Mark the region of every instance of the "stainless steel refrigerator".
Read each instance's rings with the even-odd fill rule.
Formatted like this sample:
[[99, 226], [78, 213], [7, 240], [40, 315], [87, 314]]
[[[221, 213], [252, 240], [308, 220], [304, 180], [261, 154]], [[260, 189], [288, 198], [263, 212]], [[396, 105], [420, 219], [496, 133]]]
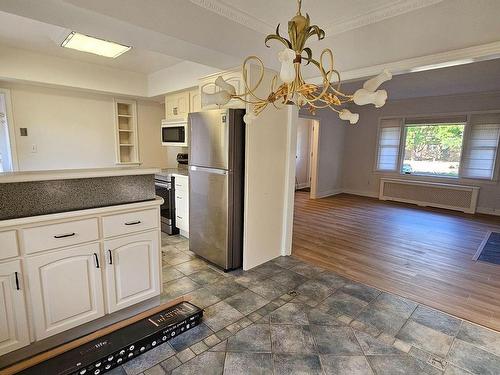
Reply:
[[213, 110], [189, 114], [188, 120], [189, 126], [189, 145], [190, 149], [189, 166], [189, 227], [190, 235], [189, 242], [191, 251], [226, 270], [242, 267], [243, 219], [245, 131], [243, 119], [245, 111], [240, 109], [226, 109], [224, 110]]

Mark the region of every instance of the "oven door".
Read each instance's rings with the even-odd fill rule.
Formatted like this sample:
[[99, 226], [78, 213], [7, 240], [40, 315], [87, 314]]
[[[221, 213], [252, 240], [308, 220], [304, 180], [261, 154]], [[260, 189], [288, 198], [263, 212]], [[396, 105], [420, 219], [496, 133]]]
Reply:
[[162, 125], [162, 145], [170, 145], [187, 147], [188, 139], [187, 141], [186, 123], [178, 123], [174, 124], [168, 124]]
[[174, 192], [172, 188], [173, 185], [172, 182], [167, 182], [159, 180], [155, 180], [155, 189], [156, 195], [164, 199], [164, 203], [160, 206], [161, 226], [162, 231], [169, 234], [176, 234], [175, 219], [175, 201]]

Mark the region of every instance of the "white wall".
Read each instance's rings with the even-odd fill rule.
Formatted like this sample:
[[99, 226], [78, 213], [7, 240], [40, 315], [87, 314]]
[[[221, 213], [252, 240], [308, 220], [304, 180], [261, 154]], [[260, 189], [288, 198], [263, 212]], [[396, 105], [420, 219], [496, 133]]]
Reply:
[[[115, 166], [114, 104], [112, 96], [70, 90], [0, 82], [0, 87], [10, 88], [11, 92], [16, 144], [20, 170], [32, 170], [78, 168], [109, 167]], [[138, 119], [140, 150], [140, 157], [145, 166], [167, 167], [167, 151], [161, 146], [159, 129], [164, 113], [161, 103], [138, 101]], [[28, 128], [28, 137], [20, 137], [20, 128]], [[36, 152], [32, 152], [32, 145], [36, 145]]]
[[[382, 108], [378, 110], [372, 107], [356, 107], [355, 109], [360, 115], [360, 120], [356, 126], [347, 126], [345, 134], [345, 138], [343, 170], [343, 191], [364, 195], [378, 196], [379, 183], [380, 177], [389, 176], [403, 178], [415, 178], [415, 176], [406, 176], [398, 174], [381, 174], [374, 171], [377, 137], [378, 121], [380, 117], [389, 116], [402, 116], [456, 113], [471, 111], [500, 110], [500, 93], [484, 93], [486, 94], [443, 96], [408, 99], [389, 102]], [[464, 179], [455, 181], [458, 183], [479, 186], [481, 187], [478, 204], [479, 210], [491, 212], [496, 209], [500, 213], [500, 188], [498, 182], [473, 181]]]
[[[246, 125], [245, 185], [243, 269], [249, 269], [281, 255], [284, 247], [283, 238], [284, 217], [286, 213], [285, 202], [285, 193], [287, 181], [287, 161], [288, 147], [287, 140], [289, 128], [287, 110], [278, 110], [270, 106], [251, 124]], [[263, 96], [268, 89], [270, 81], [275, 73], [271, 71], [267, 71], [263, 82], [256, 94]], [[252, 67], [250, 71], [250, 85], [256, 84], [257, 76], [256, 68]], [[296, 132], [296, 128], [292, 129]]]
[[314, 118], [319, 121], [319, 136], [317, 162], [317, 179], [316, 196], [313, 198], [318, 198], [339, 193], [342, 188], [343, 158], [344, 158], [344, 140], [347, 124], [339, 119], [336, 113], [328, 109], [317, 110], [316, 116], [312, 116], [305, 110], [300, 111], [300, 117]]
[[309, 176], [310, 178], [311, 142], [311, 137], [313, 130], [313, 125], [312, 120], [304, 119], [299, 119], [297, 126], [297, 136], [296, 159], [296, 188], [301, 188], [310, 186]]

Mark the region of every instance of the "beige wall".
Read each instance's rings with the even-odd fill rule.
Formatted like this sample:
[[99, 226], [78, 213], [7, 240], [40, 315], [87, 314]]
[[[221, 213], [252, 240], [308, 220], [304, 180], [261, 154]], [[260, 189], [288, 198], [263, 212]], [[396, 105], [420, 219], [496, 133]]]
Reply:
[[346, 122], [340, 120], [335, 112], [326, 109], [318, 110], [315, 116], [311, 116], [306, 110], [301, 110], [299, 117], [313, 118], [319, 121], [319, 136], [317, 162], [317, 180], [316, 197], [321, 197], [339, 193], [342, 188], [342, 181], [345, 131], [348, 126]]
[[[356, 126], [347, 126], [345, 135], [343, 171], [343, 190], [356, 194], [378, 196], [379, 182], [381, 177], [415, 178], [415, 176], [405, 176], [397, 173], [385, 174], [374, 172], [378, 124], [379, 118], [387, 116], [400, 116], [446, 114], [473, 111], [500, 110], [500, 93], [489, 93], [477, 95], [462, 95], [421, 98], [389, 102], [381, 109], [375, 109], [371, 107], [356, 107], [356, 112], [360, 113], [360, 120]], [[490, 182], [464, 179], [455, 181], [458, 183], [481, 186], [478, 205], [480, 211], [500, 213], [500, 187], [498, 182]], [[443, 181], [449, 182], [449, 179]]]
[[[11, 92], [18, 160], [20, 170], [32, 170], [78, 168], [111, 167], [116, 166], [114, 109], [113, 96], [63, 89], [0, 82], [0, 87], [10, 88]], [[138, 118], [140, 158], [144, 166], [159, 167], [167, 167], [167, 149], [161, 146], [160, 133], [161, 120], [164, 116], [164, 107], [159, 103], [138, 100]], [[20, 137], [19, 128], [28, 128], [28, 137]], [[34, 144], [37, 152], [31, 152]]]

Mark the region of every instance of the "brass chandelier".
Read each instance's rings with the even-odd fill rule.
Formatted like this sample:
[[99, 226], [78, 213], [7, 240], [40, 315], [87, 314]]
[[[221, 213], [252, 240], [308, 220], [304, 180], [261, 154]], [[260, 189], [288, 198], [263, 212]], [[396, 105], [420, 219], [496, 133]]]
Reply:
[[[235, 88], [219, 76], [214, 83], [221, 91], [213, 94], [204, 93], [202, 87], [202, 97], [203, 105], [226, 105], [230, 100], [235, 99], [253, 105], [253, 112], [246, 115], [245, 120], [248, 124], [268, 106], [272, 105], [279, 109], [281, 105], [294, 104], [300, 108], [305, 107], [312, 113], [319, 109], [328, 108], [338, 113], [340, 119], [349, 121], [352, 125], [359, 121], [359, 115], [351, 112], [345, 107], [349, 102], [359, 105], [374, 104], [376, 108], [382, 107], [387, 99], [387, 91], [378, 89], [379, 85], [392, 78], [391, 72], [385, 70], [377, 76], [365, 82], [362, 88], [351, 95], [341, 92], [341, 81], [339, 72], [334, 69], [334, 57], [331, 49], [325, 49], [320, 53], [319, 61], [314, 59], [312, 49], [305, 46], [309, 38], [315, 37], [319, 40], [325, 39], [325, 32], [320, 27], [311, 24], [309, 15], [303, 16], [301, 12], [302, 0], [297, 0], [298, 6], [297, 14], [288, 23], [289, 40], [280, 35], [279, 24], [276, 29], [276, 33], [269, 35], [265, 38], [265, 45], [269, 47], [268, 42], [274, 40], [284, 45], [285, 49], [278, 53], [278, 58], [281, 64], [280, 73], [271, 80], [271, 91], [267, 97], [263, 98], [256, 94], [257, 88], [262, 84], [265, 69], [262, 60], [256, 56], [248, 56], [243, 63], [242, 75], [245, 88], [243, 93], [237, 94]], [[321, 76], [322, 84], [318, 85], [305, 82], [302, 75], [302, 64], [308, 65], [312, 64], [318, 69]], [[256, 84], [250, 86], [248, 72], [248, 66], [251, 62], [255, 64], [260, 68], [259, 78]]]

